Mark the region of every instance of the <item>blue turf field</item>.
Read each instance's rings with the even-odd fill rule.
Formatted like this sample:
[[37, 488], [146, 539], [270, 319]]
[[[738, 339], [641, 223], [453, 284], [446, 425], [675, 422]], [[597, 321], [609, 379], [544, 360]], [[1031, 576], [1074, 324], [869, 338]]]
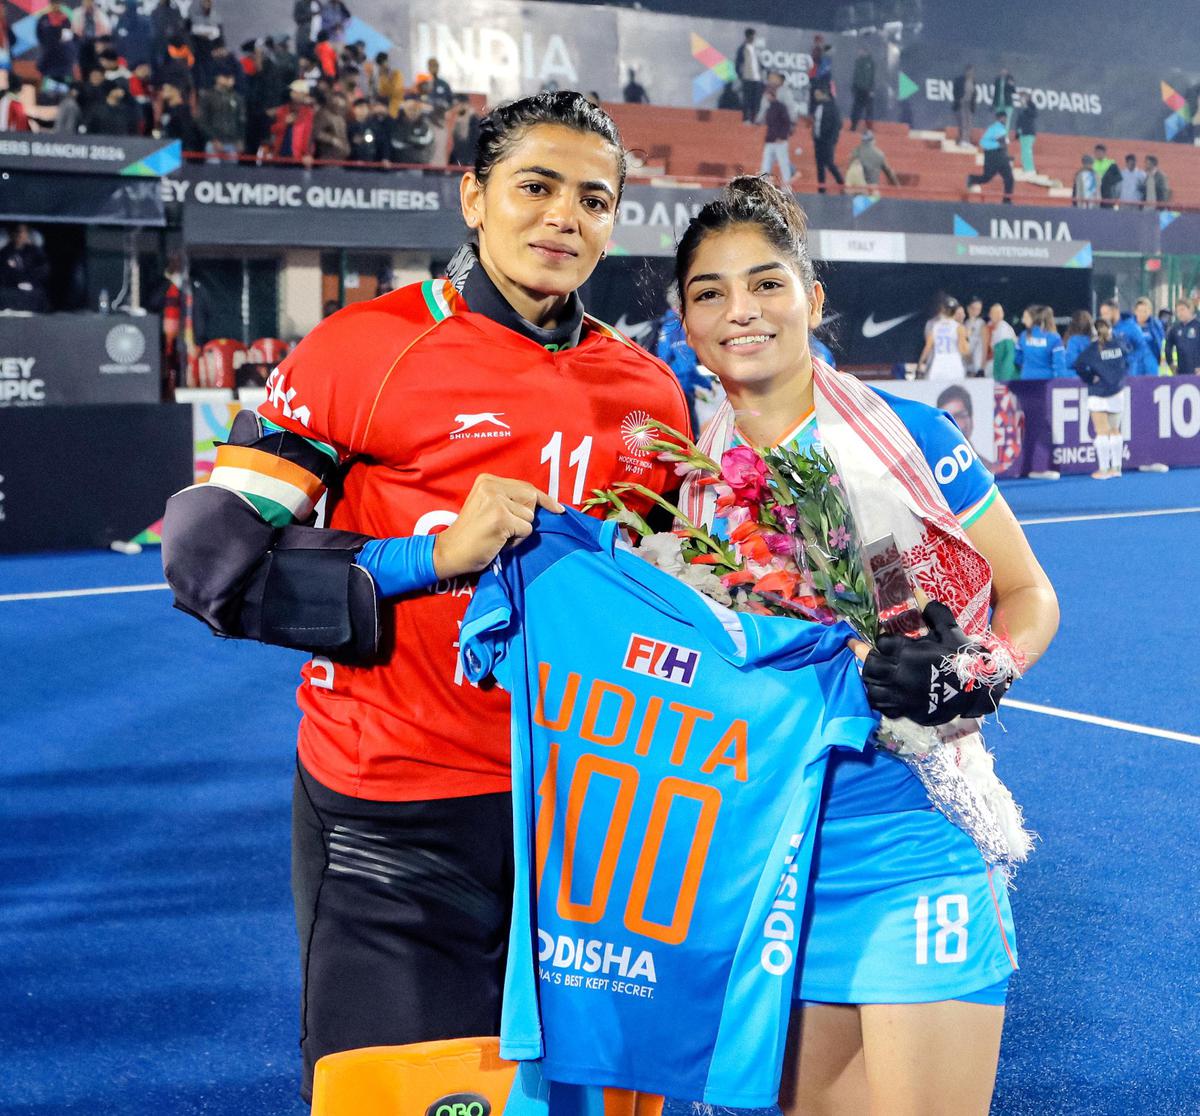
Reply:
[[[296, 1096], [297, 964], [288, 887], [288, 810], [296, 719], [292, 696], [300, 655], [215, 639], [197, 622], [169, 609], [166, 592], [155, 591], [0, 602], [0, 657], [6, 673], [0, 712], [0, 959], [0, 1112], [25, 1114], [144, 1113], [287, 1116], [305, 1111]], [[1013, 979], [995, 1114], [1200, 1114], [1200, 823], [1200, 745], [1010, 707], [990, 740], [1005, 776], [1042, 839], [1013, 896], [1023, 970]], [[1097, 483], [1085, 478], [1008, 484], [1004, 492], [1022, 520], [1187, 507], [1191, 513], [1029, 524], [1028, 535], [1060, 593], [1064, 618], [1057, 644], [1012, 696], [1021, 701], [1187, 734], [1200, 733], [1195, 626], [1200, 604], [1195, 565], [1200, 546], [1199, 470]], [[0, 558], [0, 596], [161, 582], [154, 550], [134, 557], [97, 553]]]

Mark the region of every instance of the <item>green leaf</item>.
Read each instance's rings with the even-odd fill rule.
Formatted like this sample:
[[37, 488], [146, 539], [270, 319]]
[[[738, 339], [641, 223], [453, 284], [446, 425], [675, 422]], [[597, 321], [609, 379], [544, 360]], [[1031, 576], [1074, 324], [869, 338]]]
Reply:
[[660, 495], [647, 487], [635, 482], [621, 482], [614, 486], [614, 490], [619, 490], [623, 493], [636, 492], [650, 500], [668, 512], [678, 521], [690, 527], [696, 526], [691, 521], [680, 509]]

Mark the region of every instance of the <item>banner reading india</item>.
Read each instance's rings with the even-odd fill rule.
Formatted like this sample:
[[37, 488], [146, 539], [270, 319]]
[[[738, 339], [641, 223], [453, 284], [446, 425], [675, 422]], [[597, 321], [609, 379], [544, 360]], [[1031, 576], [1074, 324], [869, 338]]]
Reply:
[[733, 63], [724, 55], [698, 34], [691, 32], [691, 49], [694, 58], [705, 67], [705, 71], [693, 78], [692, 87], [693, 103], [698, 104], [721, 90], [725, 84], [736, 80], [736, 74]]

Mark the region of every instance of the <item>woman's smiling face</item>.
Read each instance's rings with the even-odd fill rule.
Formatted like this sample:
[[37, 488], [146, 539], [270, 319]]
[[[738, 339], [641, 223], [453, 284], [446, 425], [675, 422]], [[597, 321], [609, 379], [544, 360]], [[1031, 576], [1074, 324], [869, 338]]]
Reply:
[[683, 283], [682, 308], [688, 340], [701, 362], [723, 379], [738, 384], [764, 383], [792, 370], [810, 370], [809, 331], [820, 323], [825, 291], [818, 282], [809, 293], [794, 263], [768, 239], [756, 224], [738, 224], [708, 234], [698, 245]]

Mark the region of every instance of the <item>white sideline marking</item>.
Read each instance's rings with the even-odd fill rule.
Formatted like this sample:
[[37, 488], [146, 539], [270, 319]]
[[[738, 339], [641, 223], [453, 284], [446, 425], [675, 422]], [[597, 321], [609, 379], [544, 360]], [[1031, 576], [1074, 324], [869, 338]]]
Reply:
[[1200, 735], [1188, 734], [1087, 714], [1006, 698], [1002, 703], [1005, 708], [1013, 708], [1125, 731], [1129, 732], [1200, 745]]
[[1025, 519], [1017, 521], [1023, 526], [1041, 524], [1065, 523], [1114, 519], [1158, 516], [1200, 513], [1200, 507], [1184, 507], [1180, 508], [1148, 510], [1128, 512], [1105, 513], [1074, 516]]
[[160, 583], [92, 588], [28, 593], [6, 594], [0, 595], [0, 603], [8, 602], [53, 599], [165, 590], [170, 587], [165, 583]]

